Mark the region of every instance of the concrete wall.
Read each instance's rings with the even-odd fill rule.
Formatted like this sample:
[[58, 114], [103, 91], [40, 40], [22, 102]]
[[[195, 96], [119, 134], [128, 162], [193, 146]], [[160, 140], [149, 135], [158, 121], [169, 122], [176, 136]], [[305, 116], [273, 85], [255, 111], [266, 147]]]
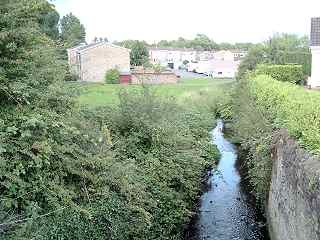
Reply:
[[126, 72], [126, 73], [130, 72], [130, 50], [120, 47], [108, 44], [104, 44], [96, 47], [86, 49], [80, 52], [81, 56], [80, 80], [88, 82], [103, 82], [106, 72], [111, 69], [116, 68], [121, 72]]
[[274, 136], [273, 152], [272, 156], [273, 160], [272, 180], [269, 195], [269, 199], [267, 209], [270, 231], [272, 240], [320, 240], [320, 158], [313, 156], [298, 146], [296, 142], [290, 138], [285, 130], [282, 130]]

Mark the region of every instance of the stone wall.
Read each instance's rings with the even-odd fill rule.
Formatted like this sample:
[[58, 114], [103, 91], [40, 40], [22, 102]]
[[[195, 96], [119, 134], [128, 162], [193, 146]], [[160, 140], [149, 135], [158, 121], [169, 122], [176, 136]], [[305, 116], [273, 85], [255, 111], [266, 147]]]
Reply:
[[273, 161], [272, 180], [269, 195], [269, 199], [267, 209], [270, 232], [272, 240], [320, 240], [320, 158], [313, 156], [301, 148], [288, 134], [285, 130], [281, 130], [275, 135], [274, 139], [272, 155]]

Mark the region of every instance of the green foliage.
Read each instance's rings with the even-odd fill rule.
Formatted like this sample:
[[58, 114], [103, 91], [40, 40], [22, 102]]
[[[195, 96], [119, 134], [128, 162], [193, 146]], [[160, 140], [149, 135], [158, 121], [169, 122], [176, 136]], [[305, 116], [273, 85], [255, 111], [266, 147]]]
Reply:
[[255, 70], [256, 66], [259, 64], [266, 62], [266, 54], [265, 49], [263, 45], [259, 44], [251, 48], [246, 56], [241, 62], [239, 68], [237, 76], [238, 79], [241, 79], [247, 75], [245, 74], [249, 71], [251, 71]]
[[311, 152], [316, 154], [320, 154], [320, 108], [318, 103], [320, 100], [320, 94], [317, 92], [309, 91], [299, 86], [290, 83], [277, 81], [270, 76], [252, 74], [247, 76], [247, 80], [241, 80], [235, 94], [234, 105], [234, 130], [240, 139], [242, 149], [249, 154], [246, 164], [249, 170], [249, 178], [258, 199], [262, 203], [266, 203], [269, 186], [272, 166], [271, 153], [271, 141], [274, 129], [284, 128], [288, 130], [291, 136], [295, 138], [304, 147]]
[[213, 114], [207, 108], [185, 107], [177, 105], [173, 99], [163, 99], [155, 96], [147, 89], [131, 93], [121, 92], [118, 105], [94, 110], [83, 109], [79, 112], [64, 90], [65, 86], [61, 84], [66, 77], [66, 62], [62, 59], [55, 42], [46, 35], [39, 20], [47, 10], [47, 0], [5, 0], [0, 9], [0, 55], [0, 99], [1, 103], [0, 120], [0, 239], [99, 239], [123, 240], [132, 239], [182, 239], [183, 226], [190, 218], [194, 204], [198, 196], [204, 170], [213, 165], [218, 157], [217, 149], [209, 143], [208, 129], [213, 127]]
[[256, 67], [256, 74], [258, 75], [263, 74], [268, 75], [275, 79], [279, 81], [294, 83], [301, 83], [304, 77], [302, 66], [303, 65], [272, 65], [262, 64]]
[[55, 40], [59, 39], [60, 34], [59, 33], [59, 27], [60, 16], [58, 12], [54, 9], [52, 5], [51, 4], [47, 11], [43, 11], [45, 12], [41, 13], [41, 17], [39, 22], [42, 30], [45, 33], [51, 38]]
[[277, 81], [270, 77], [265, 75], [261, 75], [248, 80], [249, 91], [250, 95], [254, 98], [257, 105], [266, 116], [268, 116], [275, 127], [280, 127], [288, 129], [289, 133], [302, 143], [302, 145], [312, 152], [320, 153], [320, 122], [319, 117], [320, 111], [320, 107], [318, 103], [320, 100], [320, 95], [318, 92], [308, 91], [301, 87], [290, 84]]
[[191, 48], [199, 50], [212, 50], [227, 49], [231, 50], [236, 49], [247, 50], [255, 44], [249, 43], [237, 43], [233, 44], [227, 43], [221, 43], [219, 44], [215, 42], [207, 36], [203, 34], [197, 34], [197, 36], [193, 39], [187, 39], [180, 37], [176, 40], [166, 41], [168, 40], [162, 40], [152, 46], [156, 47], [177, 48]]
[[248, 93], [248, 88], [246, 80], [241, 80], [233, 93], [233, 116], [232, 114], [233, 124], [232, 129], [237, 140], [240, 144], [239, 151], [240, 149], [240, 156], [245, 155], [244, 166], [246, 167], [248, 175], [247, 179], [252, 187], [257, 200], [262, 206], [266, 203], [271, 179], [272, 162], [271, 157], [271, 144], [272, 128], [271, 124], [265, 116], [260, 111], [253, 99]]
[[147, 47], [148, 46], [146, 42], [145, 41], [131, 40], [125, 40], [125, 41], [115, 43], [126, 48], [131, 49], [130, 56], [130, 61], [131, 65], [136, 66], [143, 66], [149, 63], [149, 53]]
[[[218, 157], [218, 151], [209, 142], [208, 130], [213, 126], [212, 114], [203, 108], [192, 107], [187, 109], [177, 105], [173, 102], [156, 96], [147, 88], [142, 91], [132, 92], [121, 91], [119, 106], [101, 108], [96, 110], [84, 110], [81, 116], [58, 123], [54, 117], [51, 121], [43, 122], [40, 115], [25, 126], [17, 126], [5, 129], [12, 136], [17, 136], [11, 140], [3, 139], [7, 144], [3, 151], [7, 154], [15, 154], [13, 159], [8, 157], [1, 170], [1, 174], [8, 177], [2, 179], [3, 185], [8, 187], [2, 194], [6, 204], [3, 213], [18, 206], [24, 217], [30, 216], [31, 220], [15, 225], [15, 231], [8, 231], [4, 239], [109, 239], [181, 239], [184, 225], [189, 219], [199, 192], [201, 180], [205, 169], [214, 164]], [[30, 137], [23, 151], [17, 151], [20, 147], [12, 144], [19, 136]], [[17, 150], [9, 146], [16, 146]]]
[[149, 53], [146, 47], [142, 42], [136, 41], [135, 42], [131, 48], [130, 57], [130, 61], [131, 65], [136, 66], [141, 66], [147, 63], [148, 61]]
[[247, 71], [255, 70], [256, 66], [262, 63], [281, 65], [291, 64], [302, 65], [304, 75], [310, 75], [311, 71], [311, 56], [310, 51], [308, 47], [308, 37], [300, 37], [296, 35], [292, 34], [275, 34], [273, 37], [261, 44], [256, 45], [250, 49], [248, 54], [242, 61], [239, 68], [238, 79], [244, 77]]
[[84, 26], [83, 26], [78, 18], [71, 13], [69, 13], [61, 19], [61, 38], [63, 41], [65, 45], [65, 47], [73, 47], [81, 43], [85, 42], [86, 34]]
[[0, 27], [2, 33], [0, 44], [0, 53], [1, 57], [0, 62], [0, 98], [1, 106], [10, 105], [33, 104], [40, 99], [44, 99], [47, 94], [52, 94], [53, 88], [49, 89], [49, 85], [62, 83], [65, 75], [65, 62], [61, 60], [55, 43], [43, 33], [38, 23], [38, 18], [42, 17], [43, 8], [47, 8], [46, 1], [41, 0], [31, 1], [22, 0], [24, 1], [12, 1], [1, 8]]
[[105, 75], [105, 82], [108, 84], [119, 84], [119, 82], [120, 74], [118, 69], [111, 69], [107, 71]]

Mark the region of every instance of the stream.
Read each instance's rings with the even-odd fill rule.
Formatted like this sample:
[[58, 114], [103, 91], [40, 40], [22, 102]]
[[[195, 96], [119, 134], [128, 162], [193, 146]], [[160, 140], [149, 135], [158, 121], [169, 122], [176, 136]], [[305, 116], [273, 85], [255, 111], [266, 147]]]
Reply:
[[212, 143], [216, 145], [221, 154], [220, 160], [216, 170], [213, 172], [209, 172], [209, 177], [205, 191], [200, 199], [198, 213], [191, 223], [187, 232], [185, 239], [192, 240], [269, 240], [265, 221], [260, 211], [256, 208], [254, 200], [246, 188], [246, 184], [242, 184], [241, 178], [239, 172], [236, 167], [237, 155], [237, 150], [234, 145], [224, 138], [223, 131], [223, 122], [218, 120], [216, 128], [211, 131]]

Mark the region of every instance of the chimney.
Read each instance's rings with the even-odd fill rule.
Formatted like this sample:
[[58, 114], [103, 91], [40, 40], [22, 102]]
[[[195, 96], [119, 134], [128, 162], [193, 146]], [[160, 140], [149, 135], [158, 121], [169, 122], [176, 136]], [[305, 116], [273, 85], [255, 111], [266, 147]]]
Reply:
[[312, 88], [320, 88], [320, 17], [316, 17], [311, 19], [311, 28], [310, 43], [310, 47], [312, 55], [312, 64], [311, 77], [308, 82], [308, 85]]

